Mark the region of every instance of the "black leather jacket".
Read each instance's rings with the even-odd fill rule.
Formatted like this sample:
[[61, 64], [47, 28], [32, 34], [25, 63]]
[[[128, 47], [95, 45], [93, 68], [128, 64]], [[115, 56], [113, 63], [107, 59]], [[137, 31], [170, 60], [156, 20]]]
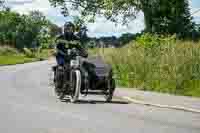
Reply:
[[[88, 57], [88, 53], [87, 52], [83, 46], [81, 46], [80, 41], [80, 38], [77, 36], [73, 34], [68, 36], [62, 35], [58, 36], [56, 40], [57, 57], [58, 56], [60, 56], [65, 57], [67, 50], [68, 49], [75, 48], [79, 50], [81, 55], [81, 56], [86, 57]], [[76, 45], [72, 45], [74, 44], [70, 43], [72, 41], [78, 41], [79, 43]], [[66, 46], [67, 44], [67, 48]]]

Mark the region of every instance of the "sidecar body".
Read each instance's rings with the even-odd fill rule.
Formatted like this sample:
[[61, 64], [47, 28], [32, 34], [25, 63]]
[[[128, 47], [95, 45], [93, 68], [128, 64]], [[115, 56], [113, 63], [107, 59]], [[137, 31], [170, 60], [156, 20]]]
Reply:
[[[87, 88], [85, 88], [83, 86], [84, 90], [97, 90], [105, 92], [109, 92], [109, 90], [110, 90], [114, 91], [115, 87], [115, 82], [113, 78], [112, 68], [111, 65], [107, 64], [102, 58], [103, 57], [97, 56], [93, 56], [95, 57], [90, 57], [84, 61], [86, 62], [83, 63], [83, 67], [87, 69], [88, 75], [88, 80], [84, 80], [88, 82], [86, 83], [85, 81], [84, 83], [89, 85], [83, 85]], [[83, 79], [85, 79], [84, 77]]]

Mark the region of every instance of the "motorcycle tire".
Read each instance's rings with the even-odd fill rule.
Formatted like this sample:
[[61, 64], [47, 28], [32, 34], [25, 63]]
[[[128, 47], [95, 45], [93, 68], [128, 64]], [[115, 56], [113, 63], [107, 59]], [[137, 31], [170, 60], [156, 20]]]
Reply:
[[62, 70], [61, 70], [57, 68], [56, 68], [54, 76], [55, 76], [54, 85], [55, 83], [55, 91], [56, 95], [60, 98], [58, 99], [63, 99], [64, 97], [63, 93], [62, 95], [63, 80], [63, 74]]
[[70, 78], [71, 80], [71, 91], [70, 102], [73, 103], [77, 102], [79, 97], [81, 86], [81, 74], [80, 70], [73, 70], [72, 69]]
[[116, 87], [116, 84], [114, 79], [110, 79], [108, 82], [109, 86], [108, 84], [108, 88], [106, 96], [105, 95], [106, 102], [111, 102], [113, 97], [114, 92]]

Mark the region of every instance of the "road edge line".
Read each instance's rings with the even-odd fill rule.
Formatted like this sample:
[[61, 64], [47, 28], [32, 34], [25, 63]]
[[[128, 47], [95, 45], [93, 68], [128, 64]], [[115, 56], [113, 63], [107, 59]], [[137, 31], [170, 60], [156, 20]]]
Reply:
[[188, 112], [196, 113], [200, 113], [200, 110], [189, 108], [184, 107], [180, 106], [174, 106], [164, 105], [151, 103], [138, 100], [136, 100], [130, 97], [124, 96], [122, 98], [136, 104], [139, 104], [148, 106], [152, 106], [160, 108], [165, 108], [169, 109], [180, 110]]

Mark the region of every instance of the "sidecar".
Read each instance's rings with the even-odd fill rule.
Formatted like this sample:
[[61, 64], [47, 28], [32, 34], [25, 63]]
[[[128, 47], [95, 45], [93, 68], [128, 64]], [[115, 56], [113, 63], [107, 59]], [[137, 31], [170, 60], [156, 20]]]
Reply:
[[62, 100], [65, 96], [69, 96], [71, 102], [75, 102], [78, 100], [79, 94], [80, 93], [83, 95], [104, 95], [107, 102], [111, 101], [116, 87], [114, 78], [113, 77], [112, 68], [110, 64], [105, 63], [101, 57], [96, 56], [94, 57], [84, 58], [80, 58], [78, 59], [83, 59], [80, 64], [81, 65], [75, 65], [77, 67], [72, 67], [73, 65], [67, 66], [70, 64], [60, 67], [62, 66], [57, 66], [53, 67], [54, 75], [55, 93], [56, 91], [57, 96]]
[[[109, 102], [113, 99], [112, 98], [116, 85], [115, 86], [115, 81], [113, 77], [112, 69], [111, 65], [108, 64], [103, 61], [102, 57], [98, 56], [93, 56], [95, 57], [90, 57], [85, 60], [83, 64], [83, 67], [87, 69], [87, 70], [86, 74], [82, 74], [82, 80], [83, 78], [81, 93], [84, 94], [88, 94], [105, 95], [106, 101]], [[88, 76], [87, 74], [88, 72]]]

